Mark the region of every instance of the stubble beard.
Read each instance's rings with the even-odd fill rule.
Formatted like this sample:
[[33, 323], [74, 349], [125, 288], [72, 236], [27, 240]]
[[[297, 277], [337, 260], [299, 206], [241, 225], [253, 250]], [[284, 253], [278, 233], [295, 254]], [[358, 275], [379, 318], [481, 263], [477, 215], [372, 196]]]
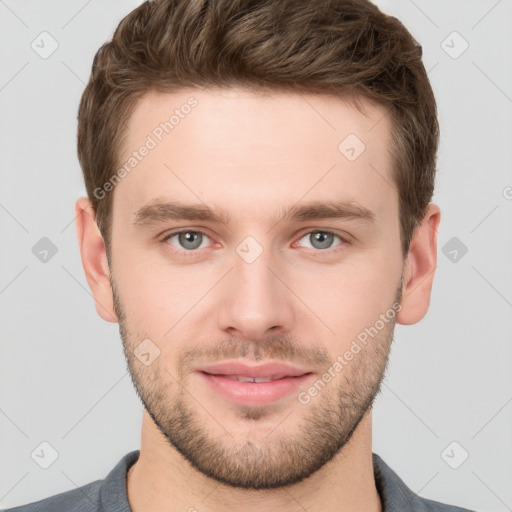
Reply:
[[[394, 318], [372, 339], [354, 357], [307, 405], [294, 404], [292, 412], [272, 405], [261, 407], [235, 406], [217, 418], [214, 410], [191, 396], [187, 389], [188, 375], [178, 367], [178, 378], [174, 377], [171, 371], [156, 364], [146, 367], [139, 362], [133, 353], [138, 341], [129, 333], [126, 317], [113, 278], [111, 278], [115, 309], [118, 316], [123, 348], [134, 387], [146, 410], [158, 428], [168, 441], [196, 470], [218, 482], [234, 487], [254, 490], [273, 489], [291, 485], [309, 477], [337, 455], [348, 443], [364, 416], [371, 408], [378, 393], [387, 368], [396, 320]], [[261, 359], [270, 358], [288, 360], [294, 348], [286, 338], [275, 339], [252, 345], [235, 339], [226, 340], [221, 347], [229, 347], [228, 351], [218, 350], [225, 355]], [[252, 421], [251, 435], [240, 438], [235, 427], [227, 424], [226, 418], [235, 412], [237, 421]], [[276, 427], [270, 434], [258, 435], [258, 422], [270, 417], [274, 414]], [[288, 430], [289, 416], [295, 412], [302, 415]], [[401, 285], [396, 289], [395, 304], [401, 301]], [[171, 388], [178, 389], [173, 399], [170, 395]]]

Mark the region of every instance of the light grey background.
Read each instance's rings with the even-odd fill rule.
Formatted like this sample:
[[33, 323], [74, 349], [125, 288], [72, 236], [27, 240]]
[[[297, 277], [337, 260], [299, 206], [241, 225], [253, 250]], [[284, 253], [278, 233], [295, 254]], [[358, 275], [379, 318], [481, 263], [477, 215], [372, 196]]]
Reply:
[[[0, 201], [1, 252], [0, 269], [1, 358], [0, 443], [0, 508], [4, 508], [37, 500], [104, 477], [124, 454], [139, 447], [141, 408], [125, 366], [117, 324], [108, 324], [97, 316], [81, 265], [74, 227], [74, 201], [85, 192], [76, 155], [76, 116], [79, 101], [97, 48], [109, 38], [120, 19], [140, 2], [134, 0], [0, 1], [0, 107], [2, 116], [0, 139], [1, 178]], [[443, 209], [439, 237], [439, 257], [430, 310], [423, 322], [414, 326], [397, 326], [389, 371], [374, 409], [374, 448], [412, 489], [425, 497], [478, 510], [501, 512], [512, 510], [512, 270], [512, 233], [510, 220], [512, 209], [511, 139], [512, 133], [512, 0], [390, 0], [377, 2], [384, 10], [399, 17], [423, 46], [424, 58], [437, 97], [442, 134], [435, 202]], [[47, 469], [42, 469], [30, 456], [45, 440], [58, 452], [58, 459]], [[30, 47], [33, 40], [40, 47], [43, 30], [59, 43], [56, 51], [45, 60]], [[44, 264], [31, 251], [42, 237], [50, 238], [58, 252]], [[458, 249], [456, 262], [448, 242], [455, 237], [468, 248], [464, 256]], [[456, 464], [467, 451], [469, 458], [455, 470], [446, 463]], [[51, 49], [51, 39], [45, 39], [44, 49]]]

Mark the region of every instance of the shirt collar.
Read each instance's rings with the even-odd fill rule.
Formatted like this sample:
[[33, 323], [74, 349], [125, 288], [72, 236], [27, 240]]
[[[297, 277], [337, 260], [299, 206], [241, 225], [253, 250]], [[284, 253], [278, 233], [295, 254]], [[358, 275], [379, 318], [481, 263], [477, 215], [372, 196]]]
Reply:
[[[425, 501], [412, 492], [398, 476], [382, 459], [379, 455], [373, 452], [372, 457], [376, 487], [382, 503], [382, 512], [400, 512], [411, 509], [420, 511], [427, 510]], [[100, 493], [101, 512], [132, 512], [129, 505], [127, 495], [126, 477], [129, 469], [138, 459], [140, 454], [139, 449], [126, 454], [111, 471], [102, 483]]]

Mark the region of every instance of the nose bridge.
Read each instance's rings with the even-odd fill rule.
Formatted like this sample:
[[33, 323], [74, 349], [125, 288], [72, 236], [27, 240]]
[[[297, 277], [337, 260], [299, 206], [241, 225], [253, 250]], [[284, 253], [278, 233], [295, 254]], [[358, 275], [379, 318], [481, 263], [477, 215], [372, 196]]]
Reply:
[[233, 267], [227, 277], [227, 281], [219, 307], [218, 315], [219, 327], [224, 330], [237, 331], [239, 336], [255, 339], [262, 338], [269, 329], [290, 330], [293, 322], [293, 309], [292, 298], [281, 281], [277, 278], [279, 265], [275, 259], [270, 249], [265, 249], [252, 238], [248, 237], [237, 246], [233, 261]]

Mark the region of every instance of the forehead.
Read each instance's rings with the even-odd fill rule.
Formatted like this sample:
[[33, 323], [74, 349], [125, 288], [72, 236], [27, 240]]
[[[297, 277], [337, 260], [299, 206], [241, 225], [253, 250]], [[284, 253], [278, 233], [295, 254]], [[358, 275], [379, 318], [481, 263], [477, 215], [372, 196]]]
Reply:
[[121, 208], [125, 212], [135, 211], [157, 197], [183, 198], [189, 201], [221, 202], [224, 209], [243, 205], [248, 213], [254, 203], [260, 211], [267, 206], [296, 202], [302, 198], [333, 200], [342, 199], [364, 201], [375, 209], [383, 208], [392, 196], [397, 197], [393, 184], [389, 148], [390, 124], [384, 108], [359, 97], [362, 113], [350, 100], [324, 95], [277, 92], [270, 93], [254, 92], [239, 88], [221, 89], [188, 88], [171, 93], [148, 93], [138, 101], [129, 120], [119, 164], [127, 170], [115, 189], [114, 210]]

